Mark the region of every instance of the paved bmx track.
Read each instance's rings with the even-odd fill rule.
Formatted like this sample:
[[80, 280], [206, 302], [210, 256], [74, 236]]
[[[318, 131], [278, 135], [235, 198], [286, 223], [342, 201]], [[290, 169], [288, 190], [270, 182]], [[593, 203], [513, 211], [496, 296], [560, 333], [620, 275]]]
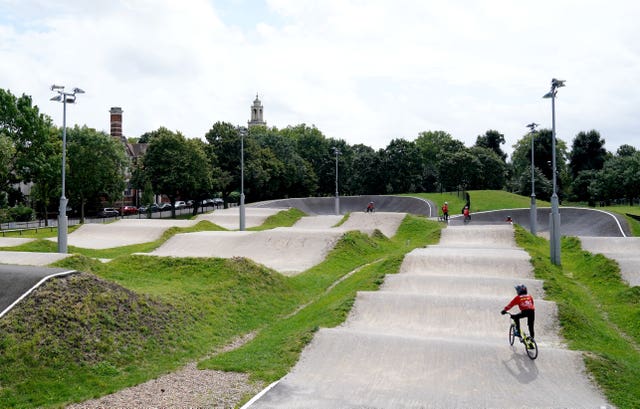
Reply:
[[[558, 334], [555, 304], [543, 300], [542, 282], [533, 279], [528, 254], [514, 245], [513, 227], [503, 222], [507, 214], [528, 229], [528, 208], [472, 214], [472, 223], [465, 226], [454, 216], [437, 245], [415, 250], [405, 257], [400, 273], [387, 276], [379, 292], [360, 292], [348, 319], [341, 327], [320, 329], [291, 372], [270, 389], [250, 403], [252, 408], [284, 407], [289, 408], [379, 407], [434, 408], [538, 407], [595, 408], [606, 406], [607, 402], [585, 375], [580, 353], [566, 350]], [[287, 199], [247, 206], [247, 227], [261, 224], [268, 216], [288, 207], [297, 207], [309, 214], [292, 227], [263, 232], [202, 232], [177, 235], [151, 254], [179, 257], [232, 257], [238, 249], [245, 249], [240, 255], [254, 259], [261, 254], [264, 258], [257, 261], [288, 274], [295, 274], [322, 260], [325, 254], [346, 230], [359, 229], [371, 234], [375, 228], [392, 237], [406, 212], [437, 217], [437, 207], [431, 202], [416, 198], [387, 196], [340, 197], [341, 213], [351, 212], [350, 218], [339, 228], [334, 227], [343, 217], [334, 215], [334, 198]], [[81, 229], [69, 235], [69, 244], [85, 248], [107, 248], [156, 240], [174, 221], [141, 219]], [[540, 355], [536, 361], [529, 361], [519, 343], [512, 347], [507, 344], [508, 319], [498, 313], [513, 295], [513, 285], [525, 282], [537, 299], [536, 338], [540, 346]], [[562, 234], [611, 238], [629, 236], [627, 224], [606, 213], [587, 209], [561, 209]], [[53, 253], [0, 252], [0, 263], [48, 264], [68, 255]], [[15, 270], [6, 275], [0, 271], [0, 288], [7, 302], [25, 295], [25, 290], [14, 286], [34, 278], [23, 270]], [[238, 228], [238, 209], [229, 209], [198, 217], [231, 229]], [[548, 209], [538, 209], [538, 229], [544, 236], [548, 223]], [[368, 201], [376, 202], [376, 214], [363, 213]], [[3, 246], [19, 245], [18, 239], [7, 239]], [[625, 244], [614, 244], [615, 249], [630, 248]]]
[[[568, 408], [600, 408], [608, 403], [585, 375], [581, 354], [563, 348], [558, 332], [555, 305], [542, 300], [542, 283], [533, 279], [528, 254], [515, 246], [513, 227], [509, 225], [493, 226], [469, 226], [449, 226], [443, 230], [440, 245], [415, 250], [407, 255], [398, 274], [388, 275], [380, 291], [359, 293], [347, 321], [341, 327], [320, 329], [291, 372], [264, 393], [245, 406], [252, 408]], [[508, 319], [498, 313], [514, 295], [513, 286], [522, 282], [528, 284], [537, 300], [536, 338], [541, 349], [537, 361], [531, 361], [517, 342], [512, 348], [507, 341]]]

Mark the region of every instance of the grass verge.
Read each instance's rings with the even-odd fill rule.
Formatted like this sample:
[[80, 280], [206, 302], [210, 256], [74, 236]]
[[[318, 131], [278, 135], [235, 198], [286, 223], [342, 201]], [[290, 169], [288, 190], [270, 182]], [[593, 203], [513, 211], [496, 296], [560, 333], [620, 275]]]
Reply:
[[281, 211], [267, 218], [262, 225], [255, 227], [249, 228], [246, 230], [259, 231], [271, 229], [278, 227], [289, 227], [296, 223], [300, 218], [306, 215], [305, 213], [300, 210], [296, 208], [290, 208], [290, 209]]
[[582, 351], [587, 369], [600, 386], [610, 402], [620, 408], [637, 408], [640, 391], [640, 287], [630, 287], [621, 280], [617, 263], [601, 255], [595, 255], [582, 250], [578, 238], [562, 238], [562, 266], [552, 265], [549, 260], [549, 242], [516, 226], [516, 241], [531, 255], [536, 277], [543, 280], [547, 299], [557, 303], [562, 334], [571, 349]]

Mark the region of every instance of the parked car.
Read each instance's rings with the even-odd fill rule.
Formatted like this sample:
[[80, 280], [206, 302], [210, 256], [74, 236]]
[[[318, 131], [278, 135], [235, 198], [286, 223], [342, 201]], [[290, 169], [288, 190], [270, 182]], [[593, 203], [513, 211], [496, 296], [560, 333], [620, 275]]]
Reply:
[[182, 209], [187, 207], [187, 205], [185, 201], [176, 201], [174, 206], [176, 210], [177, 209]]
[[123, 215], [134, 215], [138, 213], [138, 209], [134, 206], [124, 206], [120, 209], [120, 213]]
[[172, 205], [169, 203], [161, 203], [157, 205], [159, 211], [165, 211], [169, 210], [170, 211], [172, 209]]
[[102, 210], [98, 212], [97, 216], [100, 217], [116, 217], [120, 215], [120, 213], [117, 209], [113, 208], [103, 208]]

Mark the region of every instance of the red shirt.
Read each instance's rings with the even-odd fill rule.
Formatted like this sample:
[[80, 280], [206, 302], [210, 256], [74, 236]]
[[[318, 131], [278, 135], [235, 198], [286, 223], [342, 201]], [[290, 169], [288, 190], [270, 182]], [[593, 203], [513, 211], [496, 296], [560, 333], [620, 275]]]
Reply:
[[530, 295], [518, 295], [513, 298], [511, 302], [503, 310], [509, 310], [517, 304], [521, 311], [526, 310], [535, 310], [533, 297]]

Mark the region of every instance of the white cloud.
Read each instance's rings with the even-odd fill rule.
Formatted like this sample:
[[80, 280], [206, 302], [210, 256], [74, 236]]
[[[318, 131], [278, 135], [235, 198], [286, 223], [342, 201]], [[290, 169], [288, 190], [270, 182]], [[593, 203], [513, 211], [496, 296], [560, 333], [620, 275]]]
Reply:
[[505, 133], [508, 150], [527, 130], [524, 125], [533, 121], [551, 127], [550, 102], [542, 99], [553, 77], [567, 79], [567, 87], [559, 91], [557, 104], [558, 134], [568, 143], [581, 130], [598, 129], [606, 140], [609, 151], [633, 141], [639, 127], [640, 43], [635, 21], [640, 5], [620, 0], [603, 3], [598, 1], [546, 0], [536, 2], [488, 1], [443, 2], [410, 0], [343, 0], [323, 1], [299, 0], [235, 1], [177, 0], [62, 1], [0, 0], [0, 87], [33, 96], [35, 103], [57, 123], [61, 123], [61, 107], [49, 101], [48, 86], [55, 82], [87, 90], [68, 111], [68, 121], [108, 131], [108, 108], [118, 105], [124, 109], [124, 132], [133, 137], [163, 125], [192, 137], [202, 137], [214, 122], [246, 123], [256, 91], [261, 95], [268, 124], [280, 128], [301, 123], [314, 124], [328, 136], [380, 148], [399, 137], [412, 139], [425, 130], [443, 129], [469, 145], [489, 128]]

